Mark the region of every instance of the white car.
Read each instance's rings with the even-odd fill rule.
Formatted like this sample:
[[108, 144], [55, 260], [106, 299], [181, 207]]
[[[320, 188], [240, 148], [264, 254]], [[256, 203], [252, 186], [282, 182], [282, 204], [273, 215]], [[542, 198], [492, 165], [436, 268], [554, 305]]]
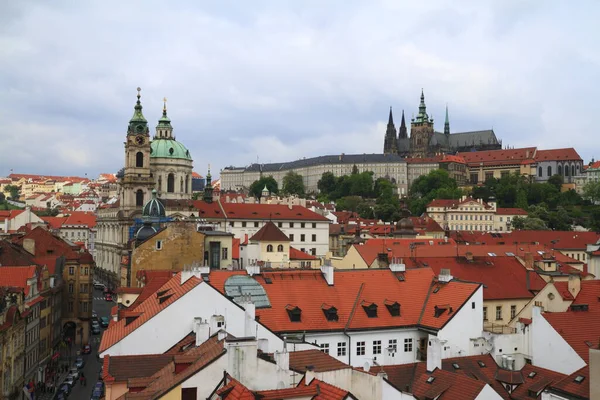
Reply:
[[80, 374], [80, 372], [78, 368], [74, 367], [69, 370], [69, 377], [73, 377], [74, 380], [76, 380], [79, 378]]
[[64, 384], [67, 384], [72, 387], [75, 384], [76, 380], [73, 376], [69, 376], [65, 379]]

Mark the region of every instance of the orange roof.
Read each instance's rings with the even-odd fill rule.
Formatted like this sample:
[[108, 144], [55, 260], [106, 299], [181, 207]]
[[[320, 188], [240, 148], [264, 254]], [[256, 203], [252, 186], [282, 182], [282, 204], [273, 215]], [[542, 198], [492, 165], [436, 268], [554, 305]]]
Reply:
[[240, 203], [222, 203], [221, 205], [228, 219], [275, 220], [323, 221], [328, 222], [329, 220], [323, 216], [312, 211], [304, 207], [297, 205], [290, 206], [281, 204], [262, 204]]
[[64, 223], [64, 225], [69, 226], [80, 226], [82, 225], [89, 228], [94, 228], [96, 225], [96, 217], [95, 213], [89, 212], [73, 211], [75, 212], [71, 212]]
[[[590, 399], [590, 381], [589, 366], [586, 366], [576, 371], [570, 375], [565, 377], [561, 380], [551, 385], [550, 392], [557, 391], [559, 395], [564, 393], [576, 396], [580, 399]], [[581, 379], [582, 376], [584, 379], [579, 382], [575, 381], [576, 378]]]
[[196, 172], [192, 172], [192, 177], [195, 178], [202, 178], [202, 176]]
[[67, 219], [67, 217], [52, 217], [42, 216], [41, 219], [47, 223], [51, 229], [60, 229], [64, 223]]
[[[444, 285], [435, 295], [431, 295], [435, 284], [435, 276], [430, 268], [419, 268], [400, 273], [404, 280], [400, 280], [396, 274], [388, 269], [335, 270], [334, 285], [329, 286], [320, 271], [312, 270], [280, 270], [266, 271], [252, 277], [264, 288], [272, 307], [255, 310], [262, 324], [276, 332], [321, 331], [380, 329], [391, 327], [412, 326], [422, 323], [434, 329], [440, 329], [453, 317], [456, 312], [481, 285], [472, 283], [454, 282]], [[230, 276], [244, 271], [216, 271], [210, 273], [210, 284], [224, 294], [224, 281]], [[291, 322], [288, 312], [289, 306], [298, 307], [301, 311], [301, 322]], [[453, 308], [453, 312], [444, 313], [437, 318], [433, 318], [435, 305], [448, 305]], [[337, 320], [327, 320], [323, 309], [332, 306], [337, 309]], [[393, 316], [388, 307], [395, 303], [400, 304], [400, 316]], [[377, 317], [369, 317], [366, 310], [373, 304], [377, 306]], [[266, 279], [272, 282], [267, 284]]]
[[525, 161], [534, 159], [536, 147], [530, 147], [528, 148], [492, 150], [488, 151], [462, 152], [457, 154], [462, 157], [463, 157], [467, 164], [471, 166], [479, 166], [480, 164], [489, 165], [511, 165], [520, 164]]
[[164, 296], [170, 296], [161, 303], [160, 299], [155, 296], [150, 295], [142, 302], [134, 308], [129, 308], [141, 314], [134, 321], [127, 324], [124, 318], [112, 324], [103, 334], [99, 352], [103, 352], [117, 343], [146, 322], [152, 318], [193, 288], [200, 284], [201, 280], [195, 277], [189, 278], [182, 286], [181, 281], [181, 273], [176, 274], [169, 281], [159, 288], [160, 292], [165, 292]]
[[438, 155], [433, 157], [421, 158], [406, 158], [405, 160], [407, 164], [422, 164], [439, 163], [443, 163], [452, 162], [464, 164], [466, 162], [464, 157], [459, 156], [455, 155], [449, 155], [443, 154], [445, 155]]
[[318, 258], [314, 256], [299, 250], [291, 246], [290, 245], [289, 254], [289, 259], [292, 260], [318, 260]]
[[34, 278], [36, 275], [36, 271], [37, 267], [34, 265], [30, 266], [0, 266], [0, 286], [6, 286], [22, 288], [24, 291], [26, 297], [28, 296], [30, 287], [27, 283], [28, 280]]
[[574, 148], [563, 148], [559, 149], [543, 150], [538, 150], [535, 157], [535, 161], [582, 161], [582, 159]]
[[318, 372], [323, 372], [349, 368], [350, 366], [319, 350], [315, 349], [310, 349], [312, 350], [294, 351], [289, 353], [289, 365], [290, 369], [300, 373], [304, 373], [308, 370], [307, 366], [311, 366], [311, 370]]
[[262, 228], [253, 235], [250, 239], [251, 241], [288, 242], [291, 240], [271, 221], [269, 221], [264, 224]]
[[524, 210], [520, 208], [497, 208], [496, 213], [498, 215], [528, 215], [527, 211]]
[[[546, 246], [550, 249], [563, 250], [579, 250], [583, 251], [587, 248], [587, 244], [592, 244], [600, 241], [600, 233], [593, 232], [555, 231], [535, 231], [526, 230], [522, 231], [514, 231], [506, 233], [493, 233], [479, 232], [471, 234], [464, 231], [459, 234], [464, 237], [464, 241], [472, 243], [493, 244], [513, 244], [517, 243], [519, 246], [533, 244], [539, 244]], [[458, 234], [452, 233], [456, 236]]]
[[430, 202], [426, 207], [442, 207], [455, 209], [460, 205], [473, 202], [481, 205], [488, 210], [492, 207], [488, 203], [484, 202], [479, 203], [480, 200], [468, 197], [464, 200], [460, 199], [435, 199]]
[[587, 311], [573, 311], [570, 308], [567, 312], [547, 313], [541, 314], [585, 362], [589, 364], [589, 354], [590, 344], [597, 344], [600, 330], [600, 280], [586, 280], [581, 282], [581, 289], [571, 306], [585, 304], [589, 307]]
[[240, 240], [241, 239], [233, 237], [235, 238], [232, 238], [232, 259], [239, 260], [240, 256]]
[[412, 221], [415, 231], [433, 232], [437, 232], [444, 231], [438, 223], [434, 219], [427, 216], [421, 217], [410, 217], [411, 222]]
[[307, 397], [313, 400], [337, 400], [352, 399], [356, 398], [347, 391], [339, 388], [319, 380], [315, 378], [308, 384], [305, 383], [304, 379], [294, 388], [279, 389], [273, 390], [257, 391], [256, 393], [261, 400], [273, 400], [294, 399]]

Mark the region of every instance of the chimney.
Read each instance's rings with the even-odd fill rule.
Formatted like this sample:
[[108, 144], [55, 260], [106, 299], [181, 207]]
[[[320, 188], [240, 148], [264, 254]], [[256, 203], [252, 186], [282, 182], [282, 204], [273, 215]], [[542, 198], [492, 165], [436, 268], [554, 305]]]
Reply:
[[326, 264], [322, 265], [321, 267], [321, 271], [326, 281], [329, 286], [333, 286], [334, 284], [334, 267], [328, 263], [326, 260]]
[[450, 269], [441, 269], [440, 272], [438, 279], [439, 282], [443, 282], [445, 283], [450, 282], [453, 278], [453, 277], [450, 272]]
[[404, 263], [402, 263], [402, 260], [398, 258], [392, 258], [392, 262], [389, 265], [390, 270], [393, 272], [404, 272], [406, 269], [406, 267]]
[[208, 340], [210, 336], [210, 326], [207, 321], [203, 321], [201, 317], [195, 317], [194, 320], [193, 331], [196, 335], [195, 339], [195, 345], [198, 346]]
[[581, 287], [581, 280], [579, 275], [575, 274], [571, 274], [569, 275], [568, 284], [568, 289], [571, 294], [574, 298], [577, 296], [580, 291]]
[[433, 372], [436, 368], [441, 370], [442, 366], [441, 349], [441, 344], [439, 338], [430, 334], [429, 336], [427, 354], [427, 372]]
[[258, 275], [260, 274], [260, 266], [258, 265], [248, 265], [247, 267], [246, 265], [246, 270], [249, 276]]
[[274, 357], [278, 370], [287, 371], [289, 371], [289, 354], [285, 348], [282, 352], [277, 351], [274, 353]]
[[249, 299], [248, 302], [242, 305], [245, 310], [244, 337], [256, 337], [256, 329], [257, 325], [255, 319], [255, 311], [256, 307]]
[[530, 252], [525, 252], [524, 256], [524, 260], [526, 269], [533, 270], [534, 268], [534, 258], [532, 253]]
[[181, 283], [182, 285], [193, 276], [198, 277], [196, 278], [202, 279], [202, 275], [208, 275], [210, 272], [210, 267], [206, 266], [201, 266], [195, 263], [189, 266], [185, 266], [181, 272]]
[[23, 242], [23, 248], [30, 254], [35, 256], [35, 240], [30, 238], [26, 238]]
[[227, 351], [227, 366], [226, 371], [235, 379], [243, 383], [251, 390], [256, 390], [257, 372], [257, 341], [249, 338], [232, 338], [226, 340], [225, 346]]
[[210, 333], [213, 334], [219, 330], [225, 328], [225, 318], [221, 315], [212, 315], [210, 319]]
[[506, 359], [506, 369], [510, 370], [514, 370], [514, 358], [512, 356], [508, 356]]
[[268, 343], [269, 345], [268, 339], [264, 338], [261, 338], [257, 340], [258, 344], [258, 350], [262, 351], [264, 353], [268, 353], [268, 348], [269, 350]]
[[501, 368], [506, 369], [508, 369], [508, 356], [506, 355], [502, 355], [501, 358]]
[[388, 375], [383, 369], [382, 367], [381, 369], [377, 374], [377, 376], [385, 379], [388, 379]]

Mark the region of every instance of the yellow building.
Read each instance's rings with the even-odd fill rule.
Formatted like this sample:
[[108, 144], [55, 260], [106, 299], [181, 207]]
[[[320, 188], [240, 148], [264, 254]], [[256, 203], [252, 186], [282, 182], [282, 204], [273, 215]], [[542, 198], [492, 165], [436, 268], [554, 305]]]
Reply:
[[535, 177], [537, 172], [535, 158], [537, 147], [529, 147], [531, 148], [508, 149], [457, 153], [464, 159], [468, 168], [467, 184], [473, 185], [485, 183], [486, 180], [493, 178], [498, 179], [506, 175], [518, 173], [524, 176], [530, 176]]
[[23, 315], [24, 301], [24, 294], [22, 289], [4, 287], [0, 287], [0, 393], [0, 397], [4, 399], [20, 399], [22, 394], [25, 354], [25, 334], [26, 322]]
[[290, 255], [290, 239], [271, 221], [267, 221], [265, 225], [252, 236], [246, 245], [241, 246], [240, 251], [240, 262], [243, 266], [254, 265], [263, 261], [267, 266], [280, 267], [289, 267]]

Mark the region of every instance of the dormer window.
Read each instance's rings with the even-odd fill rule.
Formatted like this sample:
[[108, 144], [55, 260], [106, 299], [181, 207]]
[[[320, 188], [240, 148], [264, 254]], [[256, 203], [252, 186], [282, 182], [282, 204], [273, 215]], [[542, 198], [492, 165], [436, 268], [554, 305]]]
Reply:
[[451, 309], [453, 308], [448, 305], [443, 305], [439, 306], [437, 304], [434, 308], [434, 316], [435, 318], [439, 318], [445, 311], [448, 311], [448, 314], [451, 314], [453, 310]]
[[365, 312], [369, 318], [376, 318], [377, 316], [377, 308], [378, 306], [374, 303], [369, 302], [367, 301], [363, 301], [362, 304], [361, 304]]
[[297, 306], [289, 305], [289, 303], [286, 307], [286, 311], [287, 311], [291, 322], [301, 322], [301, 309]]
[[321, 307], [325, 316], [328, 321], [338, 321], [339, 317], [337, 312], [337, 308], [334, 307], [334, 306], [323, 303]]
[[385, 305], [391, 316], [400, 316], [400, 304], [397, 302], [392, 302], [388, 300], [386, 300], [385, 303]]

